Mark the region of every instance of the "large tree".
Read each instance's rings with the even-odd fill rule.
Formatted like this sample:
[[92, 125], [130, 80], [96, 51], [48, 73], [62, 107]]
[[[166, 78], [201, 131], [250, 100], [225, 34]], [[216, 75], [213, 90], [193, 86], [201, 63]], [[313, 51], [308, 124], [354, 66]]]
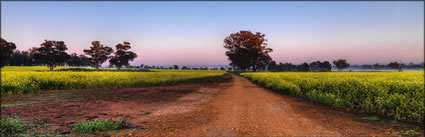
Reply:
[[341, 69], [347, 68], [351, 65], [344, 59], [340, 59], [338, 60], [334, 60], [333, 63], [341, 72], [343, 70]]
[[100, 66], [107, 60], [111, 57], [109, 55], [113, 53], [113, 49], [111, 47], [105, 46], [98, 41], [93, 41], [91, 44], [93, 45], [88, 49], [83, 50], [83, 52], [89, 56], [91, 56], [86, 59], [88, 59], [88, 63], [94, 67], [95, 67], [98, 72]]
[[251, 68], [253, 72], [260, 68], [265, 68], [265, 66], [271, 62], [271, 57], [267, 54], [273, 51], [272, 49], [267, 47], [266, 39], [264, 37], [266, 35], [259, 32], [254, 33], [247, 31], [242, 30], [239, 32], [233, 33], [229, 36], [225, 38], [224, 42], [224, 46], [228, 51], [225, 52], [226, 56], [228, 56], [229, 61], [231, 61], [230, 65], [236, 67], [240, 70], [245, 70]]
[[32, 53], [34, 58], [36, 62], [40, 64], [47, 65], [50, 71], [54, 69], [56, 66], [61, 65], [65, 63], [67, 59], [71, 58], [70, 57], [65, 51], [68, 49], [64, 42], [62, 41], [45, 40], [41, 45], [39, 48], [34, 48]]
[[4, 66], [6, 63], [6, 61], [10, 56], [16, 48], [16, 45], [15, 44], [11, 42], [7, 42], [5, 39], [1, 38], [0, 43], [0, 68]]
[[137, 56], [137, 54], [133, 52], [129, 51], [128, 51], [131, 47], [129, 42], [123, 42], [122, 44], [120, 43], [116, 45], [116, 50], [115, 55], [109, 60], [110, 64], [116, 66], [119, 71], [122, 66], [127, 66], [129, 65], [129, 61], [133, 61]]

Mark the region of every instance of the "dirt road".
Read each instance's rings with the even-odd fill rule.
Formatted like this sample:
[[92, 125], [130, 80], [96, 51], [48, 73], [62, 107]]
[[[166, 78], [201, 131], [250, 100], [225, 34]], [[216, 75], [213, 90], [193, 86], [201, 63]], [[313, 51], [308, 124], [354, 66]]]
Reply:
[[[399, 123], [392, 123], [384, 121], [372, 122], [360, 119], [365, 115], [354, 114], [340, 111], [321, 105], [290, 96], [279, 94], [259, 86], [244, 78], [234, 75], [226, 75], [226, 76], [173, 85], [112, 89], [95, 89], [79, 90], [49, 91], [38, 94], [31, 94], [20, 96], [2, 98], [2, 119], [9, 117], [17, 117], [35, 125], [27, 130], [27, 134], [40, 133], [64, 134], [71, 136], [171, 136], [375, 136], [398, 136], [408, 129], [422, 130], [417, 126]], [[97, 133], [85, 134], [71, 133], [70, 130], [76, 123], [94, 120], [112, 120], [123, 119], [129, 125], [122, 129]]]
[[164, 115], [152, 120], [146, 125], [150, 130], [130, 132], [132, 131], [126, 131], [137, 136], [307, 136], [345, 136], [349, 135], [360, 136], [369, 136], [373, 135], [386, 136], [393, 136], [398, 134], [394, 126], [377, 122], [371, 122], [360, 120], [360, 116], [338, 111], [325, 106], [315, 104], [289, 96], [277, 94], [269, 90], [262, 88], [246, 79], [232, 74], [233, 79], [230, 87], [222, 91], [208, 102], [201, 105], [196, 109], [188, 113], [171, 115]]

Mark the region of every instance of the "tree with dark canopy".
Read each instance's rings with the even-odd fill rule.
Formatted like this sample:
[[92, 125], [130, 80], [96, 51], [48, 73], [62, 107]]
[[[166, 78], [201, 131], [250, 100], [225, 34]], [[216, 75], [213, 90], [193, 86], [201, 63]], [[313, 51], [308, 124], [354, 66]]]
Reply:
[[320, 71], [323, 72], [330, 72], [332, 68], [332, 67], [330, 63], [331, 62], [325, 61], [321, 63], [320, 66]]
[[260, 68], [263, 68], [271, 62], [271, 57], [267, 54], [273, 51], [272, 49], [267, 47], [265, 36], [259, 32], [254, 33], [247, 31], [242, 30], [239, 32], [230, 34], [230, 36], [226, 37], [224, 41], [225, 45], [224, 46], [228, 51], [225, 52], [226, 56], [228, 56], [229, 61], [231, 61], [230, 65], [235, 67], [240, 70], [246, 70], [250, 68], [253, 72]]
[[379, 69], [381, 67], [380, 64], [377, 63], [373, 65], [374, 70], [375, 69]]
[[271, 61], [268, 66], [268, 68], [267, 66], [268, 71], [274, 72], [278, 71], [278, 67], [276, 63], [276, 61]]
[[7, 58], [8, 60], [10, 56], [16, 48], [16, 45], [15, 44], [11, 42], [7, 42], [5, 39], [1, 38], [0, 43], [0, 68], [1, 68], [6, 64]]
[[30, 51], [23, 51], [15, 50], [10, 56], [7, 63], [6, 63], [7, 65], [16, 66], [31, 66], [36, 65], [34, 61]]
[[401, 63], [400, 65], [399, 63], [395, 61], [396, 62], [390, 62], [388, 65], [389, 67], [394, 69], [398, 69], [399, 73], [400, 72], [402, 71], [401, 67]]
[[322, 62], [318, 61], [314, 61], [316, 62], [313, 62], [309, 64], [309, 69], [310, 67], [309, 71], [320, 71], [320, 64], [322, 64]]
[[179, 66], [177, 65], [173, 65], [173, 69], [178, 70], [179, 70]]
[[347, 68], [351, 65], [344, 59], [340, 59], [338, 60], [334, 60], [333, 63], [341, 72], [343, 70], [341, 69]]
[[72, 53], [70, 56], [72, 57], [66, 61], [66, 64], [70, 66], [77, 66], [81, 67], [83, 66], [87, 66], [86, 59], [87, 58], [83, 55], [77, 55], [76, 53]]
[[302, 72], [308, 72], [309, 70], [309, 64], [306, 62], [305, 62], [300, 65], [298, 65], [298, 70]]
[[83, 50], [85, 54], [89, 55], [90, 57], [87, 58], [89, 62], [88, 63], [96, 68], [97, 72], [98, 71], [100, 66], [107, 60], [111, 57], [108, 56], [113, 53], [113, 49], [111, 47], [105, 46], [98, 41], [93, 41], [92, 44], [92, 46], [88, 49]]
[[32, 52], [35, 61], [40, 64], [47, 65], [47, 66], [51, 72], [55, 67], [59, 65], [63, 65], [70, 57], [65, 51], [68, 49], [64, 42], [62, 41], [45, 40], [41, 45], [41, 47], [33, 49], [33, 54]]
[[116, 45], [116, 50], [115, 54], [109, 61], [111, 65], [115, 65], [118, 69], [119, 71], [122, 66], [129, 66], [129, 61], [133, 61], [137, 56], [137, 54], [133, 52], [129, 51], [128, 51], [131, 47], [129, 42], [124, 42]]

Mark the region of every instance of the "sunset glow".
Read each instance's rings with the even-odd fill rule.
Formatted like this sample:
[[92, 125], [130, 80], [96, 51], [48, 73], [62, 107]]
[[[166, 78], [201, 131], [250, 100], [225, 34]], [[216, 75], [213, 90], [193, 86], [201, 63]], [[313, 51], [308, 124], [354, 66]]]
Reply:
[[66, 52], [82, 54], [82, 51], [90, 46], [91, 41], [97, 40], [108, 46], [113, 46], [124, 41], [132, 43], [132, 51], [136, 52], [138, 56], [131, 64], [168, 65], [176, 64], [181, 65], [227, 65], [229, 62], [224, 54], [223, 41], [226, 36], [240, 30], [248, 30], [266, 34], [267, 43], [274, 51], [269, 55], [278, 62], [284, 62], [299, 63], [320, 60], [333, 60], [343, 58], [354, 64], [364, 64], [381, 63], [386, 64], [391, 61], [398, 61], [420, 63], [424, 61], [424, 2], [101, 2], [1, 2], [1, 37], [16, 44], [18, 50], [25, 50], [39, 45], [45, 40], [63, 40], [70, 49]]

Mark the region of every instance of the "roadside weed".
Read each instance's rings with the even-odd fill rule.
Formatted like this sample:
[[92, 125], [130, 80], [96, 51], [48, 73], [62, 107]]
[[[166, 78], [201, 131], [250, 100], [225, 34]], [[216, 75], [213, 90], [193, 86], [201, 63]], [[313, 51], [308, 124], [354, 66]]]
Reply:
[[12, 135], [23, 132], [24, 130], [24, 122], [18, 119], [7, 119], [5, 120], [1, 120], [0, 125], [0, 131], [1, 131], [0, 135], [3, 136], [7, 136]]
[[80, 133], [90, 133], [102, 131], [113, 130], [121, 127], [124, 126], [124, 121], [120, 120], [112, 122], [111, 121], [97, 120], [93, 120], [95, 121], [91, 121], [79, 123], [72, 128], [71, 131], [71, 132]]
[[372, 121], [376, 121], [380, 120], [378, 117], [374, 116], [370, 116], [368, 117], [364, 117], [360, 119], [365, 120]]

